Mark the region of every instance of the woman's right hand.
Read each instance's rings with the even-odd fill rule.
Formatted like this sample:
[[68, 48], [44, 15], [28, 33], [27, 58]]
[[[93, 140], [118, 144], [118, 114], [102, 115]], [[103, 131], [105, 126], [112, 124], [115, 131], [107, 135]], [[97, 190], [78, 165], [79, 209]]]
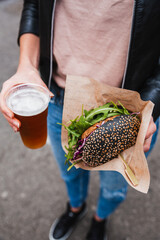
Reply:
[[[19, 69], [15, 75], [14, 75], [9, 79], [3, 83], [2, 89], [0, 95], [0, 110], [8, 122], [15, 132], [19, 131], [20, 126], [21, 124], [19, 120], [14, 117], [14, 113], [7, 107], [6, 103], [5, 98], [9, 90], [14, 86], [20, 84], [29, 83], [33, 83], [38, 84], [48, 89], [44, 82], [43, 81], [40, 77], [38, 70], [35, 68], [30, 67], [28, 68], [24, 68], [20, 70]], [[52, 97], [53, 96], [52, 92], [50, 92], [50, 96]]]

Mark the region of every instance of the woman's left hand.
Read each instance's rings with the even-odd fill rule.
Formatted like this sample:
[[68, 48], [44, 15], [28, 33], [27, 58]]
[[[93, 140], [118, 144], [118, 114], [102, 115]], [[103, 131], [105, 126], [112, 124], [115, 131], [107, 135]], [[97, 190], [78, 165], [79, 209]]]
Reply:
[[156, 125], [153, 120], [153, 117], [152, 116], [147, 130], [147, 131], [144, 143], [144, 147], [143, 145], [144, 152], [145, 152], [149, 151], [152, 138], [153, 135], [156, 130]]

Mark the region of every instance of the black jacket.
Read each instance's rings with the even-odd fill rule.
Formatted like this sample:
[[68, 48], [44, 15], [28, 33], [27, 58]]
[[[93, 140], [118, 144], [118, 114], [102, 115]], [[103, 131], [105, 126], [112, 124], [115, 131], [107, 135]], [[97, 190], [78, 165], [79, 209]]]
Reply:
[[[159, 59], [160, 55], [160, 0], [135, 0], [134, 12], [133, 16], [130, 43], [126, 68], [123, 80], [122, 87], [128, 89], [134, 90], [139, 92], [143, 100], [151, 100], [155, 105], [153, 115], [155, 121], [160, 114], [160, 63]], [[25, 33], [32, 33], [40, 37], [40, 65], [39, 65], [41, 77], [50, 88], [52, 73], [54, 67], [52, 59], [53, 47], [53, 36], [54, 16], [56, 1], [54, 0], [24, 0], [24, 3], [20, 25], [19, 37]]]

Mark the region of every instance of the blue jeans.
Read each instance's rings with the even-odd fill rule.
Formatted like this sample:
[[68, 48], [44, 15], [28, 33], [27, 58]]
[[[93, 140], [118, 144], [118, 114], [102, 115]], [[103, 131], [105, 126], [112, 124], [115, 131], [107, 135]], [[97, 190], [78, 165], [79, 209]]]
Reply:
[[[66, 185], [70, 203], [72, 207], [77, 207], [81, 206], [86, 199], [87, 198], [89, 179], [90, 172], [82, 169], [77, 169], [73, 167], [69, 172], [67, 170], [68, 166], [64, 164], [65, 160], [65, 153], [61, 145], [61, 125], [56, 124], [62, 122], [63, 101], [64, 95], [64, 90], [63, 90], [56, 86], [51, 89], [55, 97], [49, 102], [48, 117], [48, 132], [53, 153], [59, 167], [61, 176], [64, 181]], [[125, 200], [127, 192], [127, 188], [128, 184], [120, 173], [113, 171], [99, 171], [100, 177], [100, 191], [97, 206], [96, 214], [101, 218], [105, 218], [109, 216], [119, 205], [119, 204]], [[151, 147], [150, 152], [154, 145], [156, 141], [158, 130], [158, 125], [159, 121], [157, 121], [157, 130], [153, 137]]]

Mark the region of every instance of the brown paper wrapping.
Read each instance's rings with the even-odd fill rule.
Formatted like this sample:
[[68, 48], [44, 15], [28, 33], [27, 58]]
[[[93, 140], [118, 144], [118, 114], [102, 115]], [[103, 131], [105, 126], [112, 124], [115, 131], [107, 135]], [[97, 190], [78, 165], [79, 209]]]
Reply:
[[[111, 101], [117, 102], [118, 100], [129, 110], [133, 112], [140, 112], [141, 123], [139, 131], [135, 145], [128, 149], [123, 151], [122, 155], [134, 173], [139, 183], [136, 187], [132, 184], [125, 172], [125, 168], [121, 158], [120, 157], [112, 159], [111, 161], [97, 167], [90, 167], [86, 166], [83, 162], [76, 164], [76, 168], [80, 167], [87, 170], [110, 170], [117, 171], [123, 175], [126, 180], [132, 187], [141, 192], [147, 193], [149, 188], [150, 182], [150, 175], [147, 162], [143, 150], [143, 145], [145, 137], [150, 120], [154, 105], [151, 101], [142, 101], [138, 92], [112, 87], [94, 80], [88, 77], [74, 76], [69, 75], [66, 80], [66, 84], [64, 101], [63, 118], [62, 122], [66, 125], [71, 120], [81, 115], [82, 111], [82, 105], [84, 105], [84, 109], [89, 110], [93, 108], [97, 107]], [[62, 146], [65, 151], [67, 150], [63, 147], [68, 145], [68, 134], [66, 129], [62, 126]]]

